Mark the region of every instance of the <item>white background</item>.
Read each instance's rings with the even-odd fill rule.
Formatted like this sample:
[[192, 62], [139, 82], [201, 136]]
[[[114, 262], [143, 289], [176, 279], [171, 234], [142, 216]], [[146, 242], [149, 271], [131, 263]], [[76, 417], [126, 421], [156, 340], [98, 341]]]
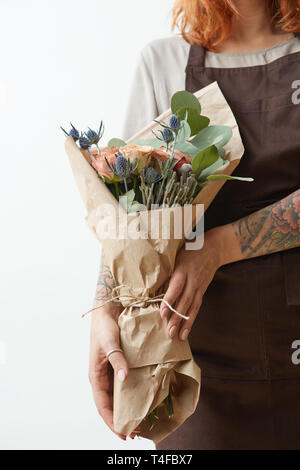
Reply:
[[172, 0], [0, 0], [0, 82], [1, 220], [0, 264], [1, 268], [0, 365], [0, 449], [139, 449], [154, 448], [150, 441], [136, 440], [124, 443], [114, 436], [101, 421], [93, 404], [88, 378], [89, 319], [81, 320], [79, 315], [90, 308], [93, 300], [99, 263], [100, 247], [84, 223], [85, 211], [74, 182], [63, 146], [64, 138], [58, 126], [67, 126], [71, 119], [79, 128], [96, 127], [103, 118], [106, 125], [105, 141], [121, 133], [128, 95], [139, 49], [153, 39], [170, 35]]

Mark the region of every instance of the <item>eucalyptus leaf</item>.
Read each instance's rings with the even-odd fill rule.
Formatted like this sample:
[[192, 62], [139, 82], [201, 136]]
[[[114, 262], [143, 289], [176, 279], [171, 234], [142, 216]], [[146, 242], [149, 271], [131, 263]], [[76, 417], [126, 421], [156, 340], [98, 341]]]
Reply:
[[117, 138], [113, 138], [111, 139], [110, 139], [107, 145], [108, 146], [110, 147], [115, 146], [119, 148], [127, 145], [127, 144], [124, 140]]
[[158, 139], [154, 138], [155, 139], [146, 139], [148, 140], [143, 139], [139, 139], [132, 142], [131, 143], [135, 145], [148, 146], [150, 146], [154, 148], [158, 148], [164, 145], [164, 142], [163, 142]]
[[241, 177], [225, 175], [219, 174], [221, 175], [211, 175], [207, 177], [207, 180], [215, 181], [224, 180], [236, 180], [248, 182], [253, 182], [254, 180], [253, 178], [249, 177]]
[[202, 150], [195, 155], [192, 160], [192, 171], [197, 178], [200, 178], [201, 176], [202, 171], [207, 168], [214, 164], [219, 158], [218, 149], [213, 144], [212, 146], [206, 148], [206, 149]]
[[232, 131], [230, 127], [221, 125], [212, 125], [201, 130], [190, 142], [200, 150], [202, 150], [212, 145], [214, 145], [219, 148], [221, 148], [231, 139], [232, 135]]
[[146, 209], [146, 207], [142, 204], [136, 201], [133, 201], [133, 202], [128, 212], [132, 213], [133, 212], [138, 212], [145, 211]]
[[205, 116], [200, 115], [195, 109], [191, 108], [180, 108], [176, 113], [180, 119], [180, 120], [184, 120], [186, 116], [186, 112], [187, 114], [187, 121], [191, 129], [191, 136], [195, 136], [197, 134], [204, 128], [208, 126], [210, 122], [209, 118]]
[[188, 142], [181, 142], [177, 144], [176, 145], [176, 149], [177, 149], [182, 152], [188, 154], [191, 158], [199, 152], [199, 149]]
[[197, 98], [191, 93], [187, 91], [179, 91], [172, 96], [171, 103], [171, 109], [173, 114], [176, 114], [179, 109], [184, 108], [191, 108], [196, 110], [199, 115], [201, 112], [201, 106]]
[[224, 164], [224, 160], [223, 159], [219, 157], [213, 164], [203, 170], [200, 175], [199, 181], [201, 182], [205, 181], [207, 177], [211, 175]]
[[223, 159], [224, 159], [225, 153], [225, 151], [223, 147], [219, 147], [217, 146], [219, 154], [219, 157]]
[[121, 206], [127, 213], [129, 213], [133, 203], [135, 196], [135, 191], [132, 189], [130, 190], [121, 196], [119, 198], [119, 202]]
[[184, 122], [183, 125], [179, 131], [177, 137], [177, 143], [184, 142], [191, 136], [191, 129], [188, 123], [189, 122]]

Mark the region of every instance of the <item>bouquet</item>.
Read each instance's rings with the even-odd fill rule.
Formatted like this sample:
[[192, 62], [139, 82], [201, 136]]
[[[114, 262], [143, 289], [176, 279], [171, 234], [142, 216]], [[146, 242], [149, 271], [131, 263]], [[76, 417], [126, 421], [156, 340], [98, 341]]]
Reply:
[[[97, 132], [89, 128], [86, 132], [80, 132], [73, 126], [67, 134], [66, 147], [74, 175], [88, 213], [87, 220], [89, 226], [100, 242], [116, 284], [113, 300], [120, 302], [124, 308], [119, 318], [121, 346], [130, 368], [127, 382], [114, 381], [114, 427], [117, 432], [128, 435], [138, 426], [142, 429], [140, 435], [157, 443], [177, 428], [194, 412], [199, 398], [200, 386], [200, 370], [194, 361], [188, 342], [169, 337], [166, 331], [166, 320], [160, 317], [159, 310], [163, 297], [163, 290], [173, 271], [177, 254], [187, 238], [192, 239], [193, 229], [203, 217], [203, 213], [226, 180], [238, 179], [248, 181], [253, 179], [230, 176], [244, 152], [237, 124], [231, 111], [216, 82], [193, 94], [182, 90], [174, 94], [171, 101], [171, 108], [127, 142], [114, 138], [104, 147], [100, 146], [104, 128], [102, 121]], [[180, 316], [187, 318], [173, 306], [168, 306]], [[190, 250], [197, 241], [196, 231], [195, 242], [185, 247]]]

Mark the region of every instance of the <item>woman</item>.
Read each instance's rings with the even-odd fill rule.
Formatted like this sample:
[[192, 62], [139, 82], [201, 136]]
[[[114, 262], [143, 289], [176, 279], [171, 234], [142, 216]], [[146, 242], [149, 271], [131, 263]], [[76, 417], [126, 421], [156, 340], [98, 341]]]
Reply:
[[[174, 23], [179, 25], [183, 36], [153, 42], [143, 50], [137, 71], [124, 131], [125, 138], [135, 133], [168, 107], [172, 93], [184, 88], [193, 92], [217, 80], [238, 122], [245, 147], [245, 154], [238, 168], [239, 175], [252, 175], [256, 182], [246, 187], [241, 183], [226, 183], [205, 215], [205, 245], [200, 251], [180, 251], [164, 299], [191, 318], [183, 323], [162, 304], [161, 315], [167, 318], [168, 333], [172, 337], [178, 334], [182, 340], [189, 338], [195, 358], [202, 370], [202, 386], [199, 404], [195, 414], [170, 436], [158, 445], [158, 449], [300, 449], [300, 367], [296, 348], [300, 337], [300, 125], [297, 92], [300, 76], [300, 0], [182, 0], [176, 2], [174, 9]], [[128, 366], [121, 352], [116, 352], [109, 357], [110, 367], [104, 354], [120, 345], [117, 318], [120, 312], [118, 307], [108, 304], [95, 313], [92, 322], [90, 376], [95, 401], [100, 414], [112, 430], [112, 367], [122, 382], [128, 376]], [[101, 268], [95, 305], [110, 297], [113, 280], [104, 262]]]

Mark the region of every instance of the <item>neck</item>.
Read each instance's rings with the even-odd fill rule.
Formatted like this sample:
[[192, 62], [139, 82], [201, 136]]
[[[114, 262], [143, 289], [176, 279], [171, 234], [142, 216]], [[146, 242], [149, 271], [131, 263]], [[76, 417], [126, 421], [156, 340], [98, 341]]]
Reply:
[[248, 52], [272, 47], [277, 45], [292, 38], [294, 34], [275, 30], [271, 24], [271, 13], [269, 7], [269, 0], [234, 0], [234, 5], [237, 12], [233, 15], [231, 32], [230, 36], [221, 44], [217, 48], [216, 52]]
[[270, 12], [268, 6], [268, 1], [264, 0], [235, 0], [235, 6], [238, 14], [234, 15], [232, 21], [232, 37], [239, 41], [250, 42], [256, 37], [266, 36], [272, 34], [272, 27], [270, 23]]

